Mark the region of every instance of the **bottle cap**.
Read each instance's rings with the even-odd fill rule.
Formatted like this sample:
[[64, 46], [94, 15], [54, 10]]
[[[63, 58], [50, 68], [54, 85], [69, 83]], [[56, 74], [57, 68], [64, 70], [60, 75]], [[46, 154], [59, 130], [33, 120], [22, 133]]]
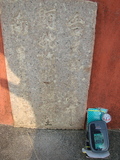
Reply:
[[106, 114], [103, 114], [102, 119], [104, 121], [107, 123], [111, 121], [111, 117], [108, 113], [104, 113]]

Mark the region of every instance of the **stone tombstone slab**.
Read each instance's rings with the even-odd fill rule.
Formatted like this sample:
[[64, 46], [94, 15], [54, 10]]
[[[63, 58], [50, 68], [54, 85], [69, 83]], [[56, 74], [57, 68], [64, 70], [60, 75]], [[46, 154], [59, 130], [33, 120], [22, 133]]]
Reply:
[[97, 7], [96, 3], [78, 0], [29, 0], [4, 0], [2, 3], [2, 16], [1, 14], [4, 43], [7, 71], [12, 109], [15, 126], [20, 127], [60, 129], [78, 129], [83, 128], [84, 124], [88, 92], [90, 80], [91, 67], [93, 54], [94, 38], [96, 19], [96, 13]]

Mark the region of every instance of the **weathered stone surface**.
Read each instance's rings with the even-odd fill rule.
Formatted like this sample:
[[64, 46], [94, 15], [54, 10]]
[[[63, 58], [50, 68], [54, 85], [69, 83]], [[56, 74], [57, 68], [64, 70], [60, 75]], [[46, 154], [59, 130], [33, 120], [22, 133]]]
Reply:
[[38, 0], [4, 0], [2, 4], [2, 20], [3, 32], [5, 51], [7, 70], [13, 115], [15, 122], [15, 126], [28, 127], [47, 128], [56, 129], [54, 128], [63, 129], [76, 129], [83, 128], [85, 115], [90, 76], [93, 51], [96, 16], [96, 10], [97, 8], [96, 3], [88, 2], [77, 0], [44, 0], [46, 1]]

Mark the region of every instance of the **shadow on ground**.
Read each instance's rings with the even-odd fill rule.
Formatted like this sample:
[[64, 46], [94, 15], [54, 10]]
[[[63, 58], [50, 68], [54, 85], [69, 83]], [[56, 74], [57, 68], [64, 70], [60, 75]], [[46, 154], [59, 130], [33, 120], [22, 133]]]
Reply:
[[[84, 147], [85, 137], [85, 131], [81, 130], [48, 130], [32, 129], [16, 128], [8, 126], [3, 126], [2, 124], [0, 127], [0, 159], [3, 160], [84, 160], [86, 159], [85, 155], [81, 152], [82, 147]], [[119, 150], [120, 146], [119, 139], [120, 135], [120, 131], [118, 130], [111, 130], [109, 131], [110, 143], [110, 154], [111, 154], [108, 160], [119, 160], [120, 158], [120, 154]]]

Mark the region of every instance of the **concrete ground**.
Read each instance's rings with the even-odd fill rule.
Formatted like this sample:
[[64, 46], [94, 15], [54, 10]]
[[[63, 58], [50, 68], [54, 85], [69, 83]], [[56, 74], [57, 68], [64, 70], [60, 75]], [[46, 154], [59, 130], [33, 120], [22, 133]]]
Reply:
[[[6, 126], [0, 125], [0, 160], [84, 160], [86, 159], [85, 155], [81, 152], [82, 147], [84, 147], [85, 137], [85, 131], [81, 130], [46, 130], [18, 128], [15, 128], [10, 126]], [[111, 156], [107, 159], [112, 160], [120, 160], [120, 139], [119, 141], [120, 134], [120, 130], [109, 130], [110, 148], [110, 150]]]

